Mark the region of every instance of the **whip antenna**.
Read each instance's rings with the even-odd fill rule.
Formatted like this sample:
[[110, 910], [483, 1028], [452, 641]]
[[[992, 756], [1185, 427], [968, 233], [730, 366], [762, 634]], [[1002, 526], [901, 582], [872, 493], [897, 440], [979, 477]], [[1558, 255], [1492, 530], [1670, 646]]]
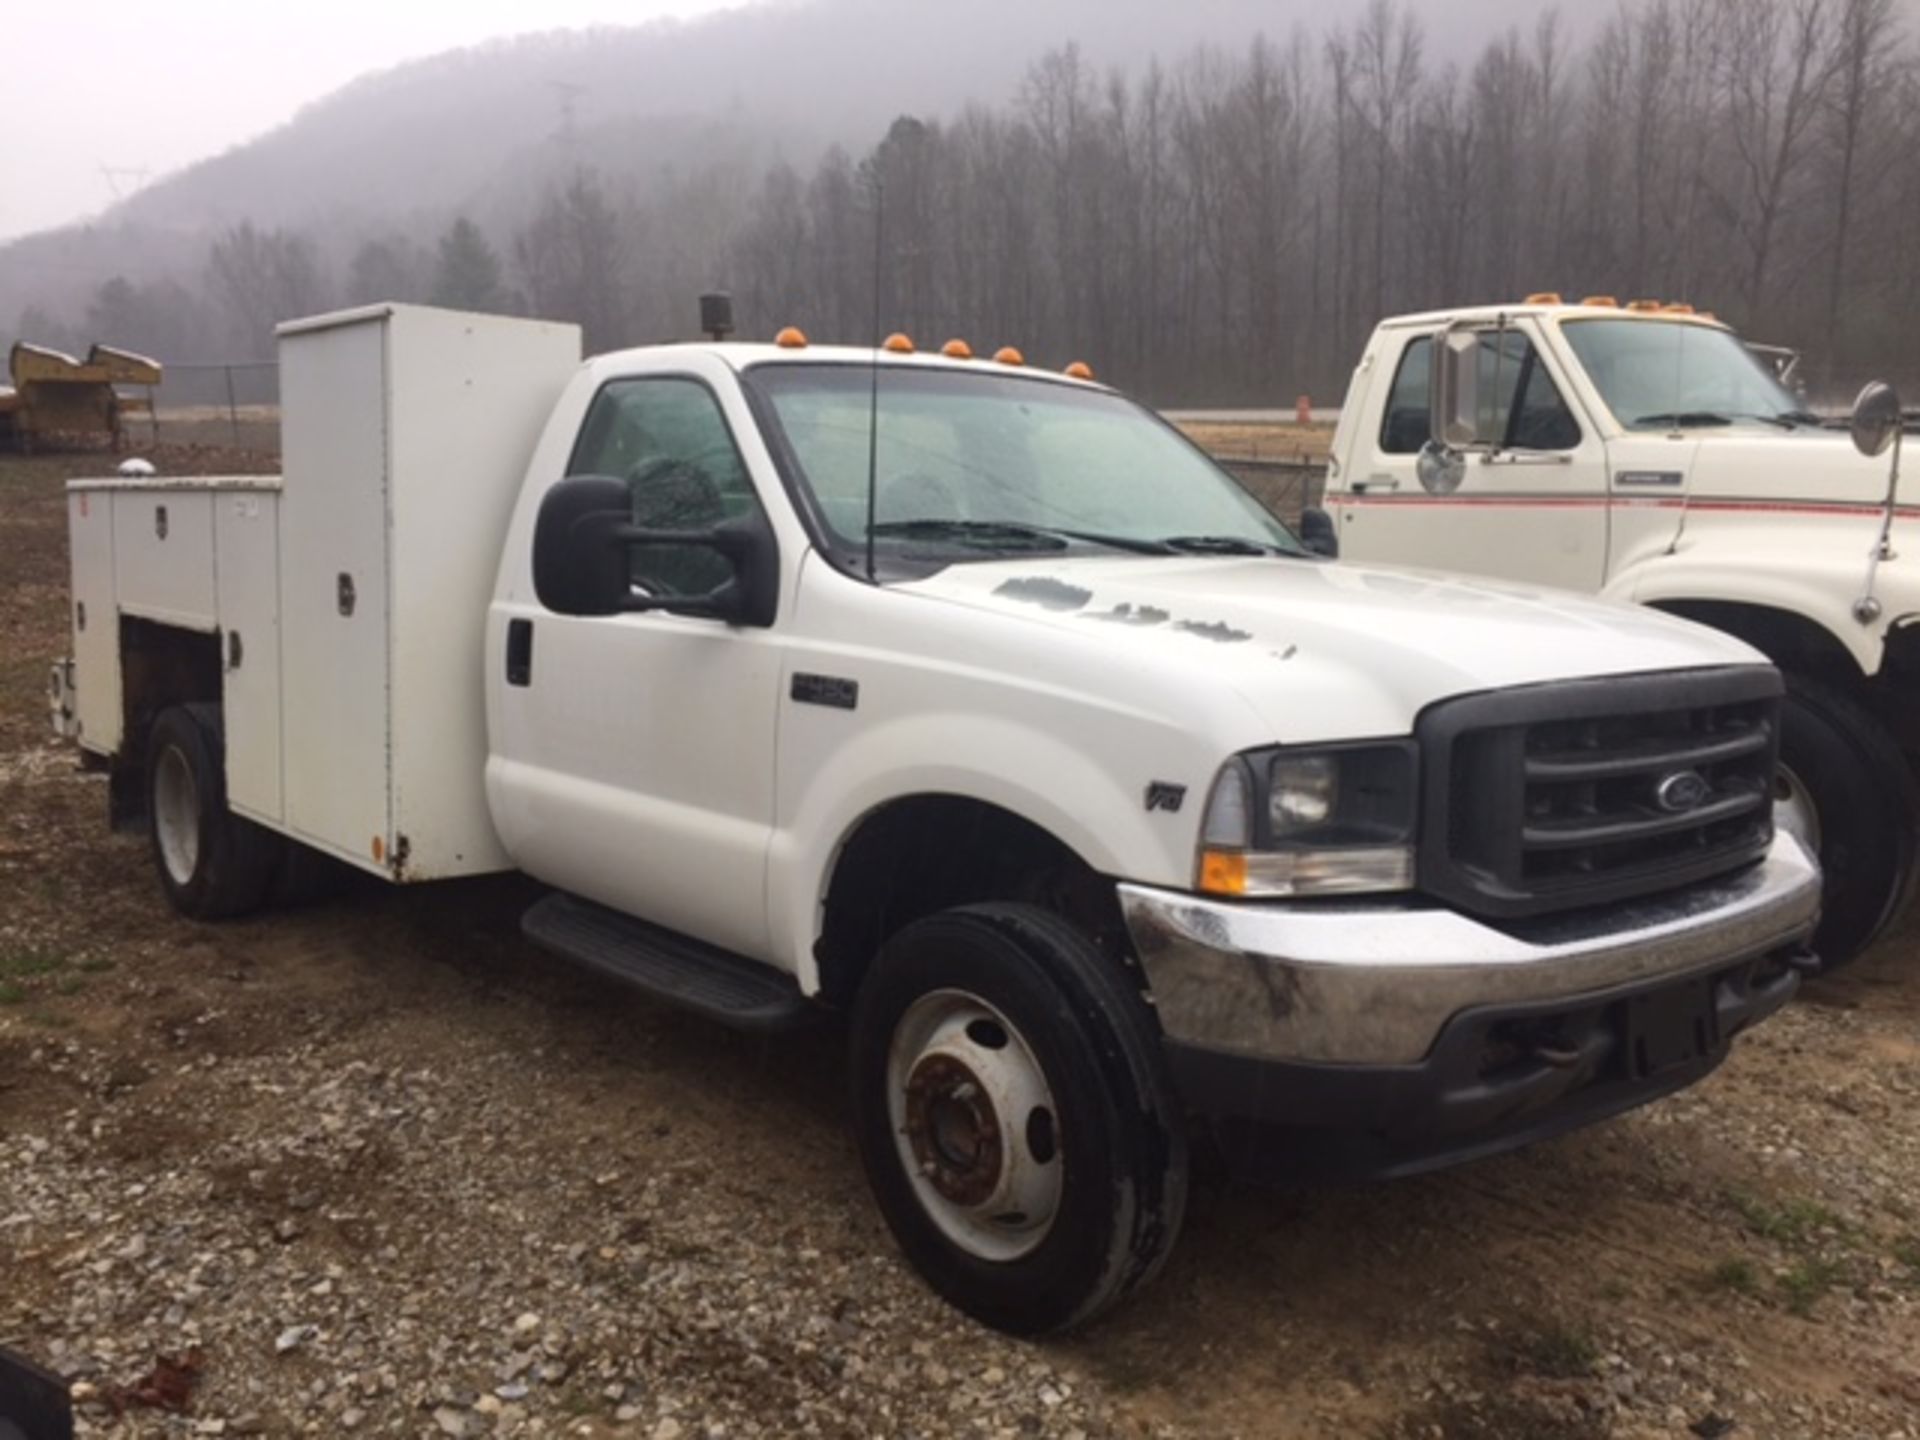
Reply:
[[876, 165], [874, 180], [874, 253], [872, 309], [872, 350], [870, 360], [869, 428], [865, 554], [866, 573], [870, 583], [876, 583], [876, 572], [874, 528], [877, 517], [877, 406], [880, 374], [882, 269], [883, 257], [884, 185]]

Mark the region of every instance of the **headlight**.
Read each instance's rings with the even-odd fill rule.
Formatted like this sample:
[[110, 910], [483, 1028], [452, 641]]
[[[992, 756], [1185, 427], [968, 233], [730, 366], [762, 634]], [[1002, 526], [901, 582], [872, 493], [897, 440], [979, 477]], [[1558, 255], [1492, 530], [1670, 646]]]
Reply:
[[1255, 751], [1236, 756], [1224, 766], [1211, 788], [1202, 828], [1196, 888], [1210, 893], [1242, 897], [1320, 895], [1409, 889], [1414, 881], [1414, 836], [1417, 800], [1417, 752], [1411, 740], [1353, 746]]

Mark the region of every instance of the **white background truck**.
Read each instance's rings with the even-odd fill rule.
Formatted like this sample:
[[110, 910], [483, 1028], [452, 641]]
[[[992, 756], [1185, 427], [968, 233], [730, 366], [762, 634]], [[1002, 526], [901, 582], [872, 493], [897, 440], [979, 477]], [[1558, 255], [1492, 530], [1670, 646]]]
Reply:
[[1399, 1174], [1487, 1152], [1613, 1114], [1702, 1077], [1797, 985], [1818, 900], [1816, 867], [1770, 820], [1779, 675], [1741, 642], [1649, 611], [1346, 566], [1315, 557], [1174, 430], [1097, 383], [998, 360], [775, 343], [666, 345], [580, 361], [570, 327], [386, 306], [283, 327], [284, 475], [72, 485], [74, 657], [55, 669], [56, 719], [106, 769], [118, 818], [144, 817], [162, 886], [179, 910], [210, 919], [256, 908], [317, 852], [399, 883], [520, 869], [553, 888], [524, 918], [532, 940], [718, 1020], [769, 1029], [848, 1011], [853, 1122], [874, 1193], [904, 1252], [942, 1294], [995, 1326], [1041, 1332], [1088, 1318], [1150, 1277], [1180, 1230], [1194, 1126], [1255, 1174]]
[[[1811, 416], [1725, 324], [1677, 305], [1563, 302], [1539, 295], [1522, 304], [1410, 315], [1382, 322], [1359, 359], [1333, 442], [1325, 502], [1341, 556], [1364, 563], [1419, 566], [1599, 594], [1698, 620], [1750, 642], [1786, 673], [1779, 817], [1817, 852], [1826, 875], [1825, 907], [1815, 947], [1828, 967], [1853, 958], [1899, 914], [1914, 885], [1920, 810], [1913, 770], [1920, 744], [1920, 554], [1902, 534], [1920, 502], [1911, 482], [1894, 493], [1888, 460], [1861, 455], [1848, 436]], [[1882, 391], [1894, 429], [1879, 438], [1897, 446], [1898, 402]], [[1453, 433], [1437, 435], [1429, 409], [1453, 405], [1440, 419]]]

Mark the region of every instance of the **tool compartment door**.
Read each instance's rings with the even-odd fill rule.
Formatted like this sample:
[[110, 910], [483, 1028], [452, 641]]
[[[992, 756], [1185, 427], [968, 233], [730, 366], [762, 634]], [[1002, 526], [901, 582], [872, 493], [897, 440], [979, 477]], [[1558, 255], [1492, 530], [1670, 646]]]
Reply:
[[284, 821], [281, 754], [278, 492], [264, 488], [216, 494], [214, 515], [217, 568], [217, 604], [221, 632], [227, 798], [232, 809], [279, 829]]
[[71, 624], [80, 742], [85, 749], [108, 756], [118, 751], [122, 736], [122, 688], [114, 566], [112, 493], [102, 488], [70, 489], [68, 496], [68, 531], [71, 550]]
[[381, 874], [391, 846], [388, 641], [386, 326], [376, 322], [334, 326], [284, 338], [280, 347], [282, 394], [299, 398], [283, 410], [280, 587], [284, 803], [287, 828], [297, 839]]

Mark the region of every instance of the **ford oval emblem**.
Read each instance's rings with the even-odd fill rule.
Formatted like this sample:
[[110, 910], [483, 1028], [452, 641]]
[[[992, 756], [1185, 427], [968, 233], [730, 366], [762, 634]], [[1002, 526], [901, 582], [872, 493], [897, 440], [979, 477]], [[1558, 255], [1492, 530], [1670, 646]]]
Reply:
[[1703, 776], [1693, 769], [1669, 773], [1659, 781], [1655, 793], [1655, 801], [1663, 811], [1676, 814], [1694, 810], [1710, 796], [1711, 787]]

